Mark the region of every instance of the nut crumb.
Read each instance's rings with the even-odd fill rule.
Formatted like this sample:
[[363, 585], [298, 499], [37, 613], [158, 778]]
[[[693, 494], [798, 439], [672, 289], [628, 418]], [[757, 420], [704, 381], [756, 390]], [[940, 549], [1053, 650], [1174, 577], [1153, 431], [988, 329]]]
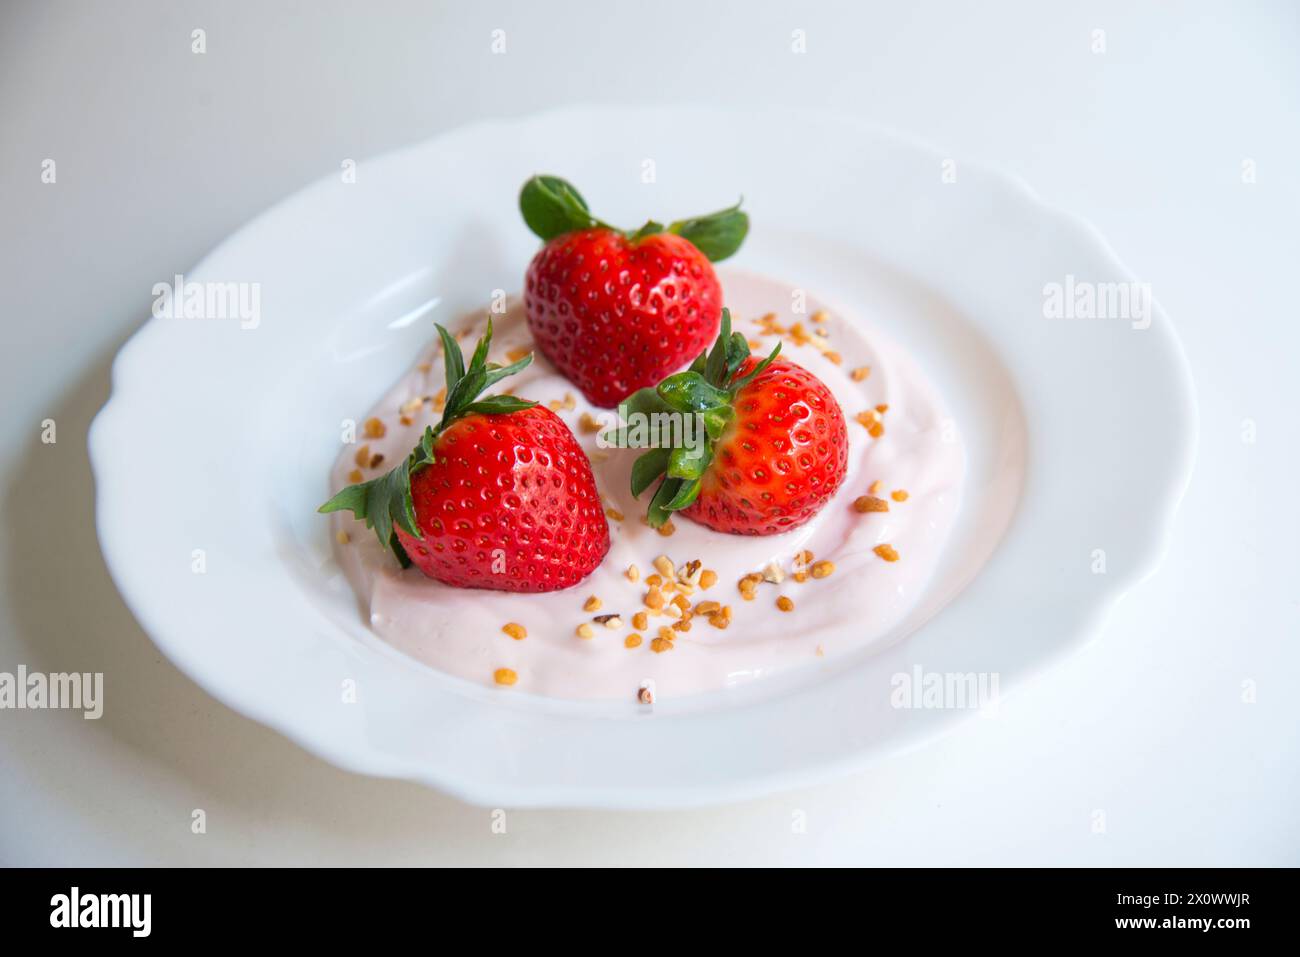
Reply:
[[860, 382], [868, 378], [871, 372], [871, 366], [862, 366], [853, 369], [850, 374], [853, 381]]
[[583, 639], [590, 639], [594, 637], [595, 632], [591, 625], [587, 623], [581, 623], [576, 630], [576, 636]]
[[714, 585], [718, 579], [718, 574], [713, 570], [709, 569], [705, 569], [700, 573], [699, 586], [703, 589], [708, 589]]
[[810, 570], [813, 578], [820, 579], [828, 577], [835, 571], [836, 567], [833, 562], [826, 560], [821, 560], [812, 565]]
[[642, 704], [649, 705], [654, 704], [654, 690], [652, 682], [646, 682], [639, 687], [637, 695], [638, 702]]
[[370, 459], [370, 453], [368, 444], [363, 444], [357, 450], [354, 457], [355, 464], [359, 467], [365, 467], [368, 463]]
[[642, 636], [638, 633], [631, 633], [624, 638], [624, 648], [631, 649], [639, 647], [642, 643]]
[[790, 612], [795, 608], [793, 600], [786, 596], [780, 596], [776, 601], [776, 607], [783, 612]]
[[909, 497], [909, 493], [905, 490], [899, 489], [891, 492], [891, 498], [896, 502], [905, 502]]
[[632, 582], [636, 582], [640, 577], [640, 572], [638, 567], [634, 564], [629, 566], [625, 572], [625, 577]]
[[350, 484], [356, 484], [361, 483], [364, 479], [362, 472], [358, 469], [353, 469], [348, 476], [348, 480]]
[[671, 519], [664, 522], [657, 530], [659, 535], [666, 537], [671, 536], [675, 531], [675, 526], [671, 520]]
[[886, 544], [882, 544], [875, 547], [873, 550], [879, 557], [888, 562], [894, 562], [899, 560], [899, 555], [892, 545]]
[[346, 531], [339, 531], [336, 536], [336, 541], [341, 545], [346, 545], [350, 543], [350, 534]]
[[583, 412], [579, 420], [579, 427], [582, 432], [588, 434], [593, 434], [600, 431], [602, 427], [602, 423], [588, 412]]
[[385, 436], [387, 431], [386, 426], [380, 419], [373, 417], [364, 422], [364, 433], [367, 438], [381, 438]]
[[883, 483], [879, 480], [875, 480], [868, 488], [868, 492], [873, 495], [878, 495], [883, 487]]
[[505, 354], [508, 362], [513, 363], [518, 361], [529, 355], [532, 350], [524, 345], [510, 350]]
[[610, 629], [616, 629], [622, 627], [622, 620], [620, 616], [615, 613], [594, 616], [593, 621]]
[[597, 596], [592, 595], [587, 599], [583, 606], [583, 610], [590, 612], [599, 610], [603, 604], [602, 600]]
[[527, 635], [526, 629], [521, 625], [517, 623], [512, 622], [502, 626], [502, 631], [511, 638], [517, 641], [525, 639]]
[[860, 513], [885, 512], [889, 512], [889, 505], [887, 501], [873, 495], [865, 495], [855, 499], [853, 504], [854, 510]]
[[645, 630], [648, 626], [648, 616], [646, 612], [642, 611], [634, 614], [632, 618], [632, 623], [633, 627], [639, 630]]
[[517, 681], [517, 675], [514, 670], [507, 668], [499, 668], [494, 673], [494, 679], [497, 684], [508, 686], [514, 685]]
[[611, 507], [606, 507], [605, 512], [606, 516], [612, 520], [620, 522], [623, 521], [625, 516], [618, 509]]

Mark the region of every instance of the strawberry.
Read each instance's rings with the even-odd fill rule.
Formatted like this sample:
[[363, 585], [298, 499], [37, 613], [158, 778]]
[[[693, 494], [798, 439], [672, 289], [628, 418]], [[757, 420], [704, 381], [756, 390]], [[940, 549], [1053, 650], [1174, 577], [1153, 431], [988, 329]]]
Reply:
[[537, 175], [524, 184], [519, 203], [527, 225], [546, 242], [527, 268], [524, 296], [527, 318], [538, 348], [594, 405], [611, 408], [641, 387], [651, 386], [705, 349], [717, 333], [723, 293], [711, 264], [735, 253], [748, 231], [748, 216], [737, 206], [705, 216], [675, 222], [667, 227], [652, 221], [634, 231], [621, 231], [592, 217], [581, 195], [563, 179]]
[[696, 418], [699, 428], [679, 427], [668, 442], [643, 454], [632, 467], [632, 492], [637, 497], [664, 475], [651, 501], [647, 517], [652, 526], [661, 526], [673, 511], [719, 532], [754, 535], [776, 534], [797, 528], [815, 515], [842, 485], [847, 469], [848, 441], [844, 415], [828, 387], [807, 369], [779, 357], [780, 344], [762, 361], [750, 356], [745, 336], [730, 331], [730, 313], [723, 309], [720, 335], [708, 355], [701, 354], [689, 370], [665, 378], [655, 389], [641, 390], [619, 409], [627, 423], [615, 436], [616, 444], [636, 445], [635, 417], [667, 412]]
[[491, 321], [466, 368], [459, 344], [441, 326], [437, 327], [444, 347], [447, 395], [443, 417], [436, 428], [427, 427], [420, 443], [401, 464], [383, 477], [345, 488], [319, 508], [321, 512], [348, 510], [372, 528], [405, 568], [413, 564], [429, 577], [449, 585], [517, 592], [555, 591], [578, 584], [597, 567], [611, 546], [608, 527], [589, 461], [570, 430], [552, 410], [505, 394], [478, 398], [486, 388], [528, 366], [531, 354], [504, 368], [486, 360], [492, 336]]

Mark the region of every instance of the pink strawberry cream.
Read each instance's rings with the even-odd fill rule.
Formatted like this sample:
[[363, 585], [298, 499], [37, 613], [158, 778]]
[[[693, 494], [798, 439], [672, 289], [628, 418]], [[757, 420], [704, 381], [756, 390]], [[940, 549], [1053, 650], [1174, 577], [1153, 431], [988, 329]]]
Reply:
[[[611, 412], [593, 406], [539, 354], [525, 370], [497, 387], [550, 406], [568, 423], [589, 456], [609, 517], [612, 546], [603, 564], [583, 583], [566, 591], [531, 594], [453, 588], [427, 578], [414, 568], [403, 570], [366, 526], [342, 511], [332, 515], [336, 558], [369, 613], [372, 630], [403, 653], [441, 671], [506, 691], [577, 699], [633, 697], [650, 680], [659, 699], [735, 686], [878, 642], [906, 616], [935, 567], [959, 506], [965, 469], [964, 445], [937, 392], [910, 359], [888, 340], [810, 301], [805, 314], [792, 314], [789, 286], [729, 270], [722, 279], [735, 330], [747, 335], [758, 355], [766, 355], [780, 337], [783, 356], [818, 375], [839, 402], [849, 429], [848, 475], [837, 494], [811, 521], [788, 533], [758, 537], [720, 534], [675, 514], [667, 536], [642, 521], [652, 490], [633, 500], [629, 475], [638, 450], [601, 447], [599, 425], [612, 426]], [[443, 385], [443, 362], [436, 343], [369, 413], [383, 425], [382, 437], [362, 436], [340, 456], [330, 476], [332, 490], [383, 474], [407, 455], [440, 414], [426, 397], [439, 395]], [[533, 348], [522, 306], [516, 302], [494, 320], [493, 360], [503, 363]], [[666, 606], [680, 595], [693, 613], [687, 631], [672, 627], [681, 617], [647, 606], [647, 577], [687, 579], [688, 585], [662, 592]], [[464, 344], [482, 333], [482, 320], [453, 328]]]

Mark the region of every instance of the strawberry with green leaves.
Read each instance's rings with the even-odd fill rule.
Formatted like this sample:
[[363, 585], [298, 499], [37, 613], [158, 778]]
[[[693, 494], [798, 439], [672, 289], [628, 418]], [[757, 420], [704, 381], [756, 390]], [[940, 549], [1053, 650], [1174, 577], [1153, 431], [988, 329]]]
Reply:
[[[730, 331], [730, 311], [723, 309], [720, 335], [707, 355], [702, 353], [687, 371], [668, 376], [656, 388], [641, 390], [620, 407], [621, 417], [631, 424], [634, 415], [665, 413], [696, 417], [702, 429], [680, 428], [674, 435], [677, 446], [649, 449], [633, 464], [632, 493], [637, 497], [659, 481], [648, 510], [649, 524], [659, 527], [675, 512], [720, 532], [763, 536], [793, 530], [808, 521], [827, 503], [845, 479], [848, 455], [847, 429], [841, 409], [826, 384], [803, 367], [779, 357], [780, 345], [765, 359], [752, 358], [745, 336]], [[625, 426], [618, 437], [624, 445], [631, 430]]]
[[444, 348], [447, 394], [444, 413], [436, 428], [427, 428], [418, 446], [396, 468], [380, 478], [347, 487], [321, 506], [320, 512], [348, 511], [371, 527], [404, 567], [413, 564], [429, 577], [449, 585], [517, 592], [555, 591], [578, 584], [595, 570], [611, 546], [608, 526], [588, 458], [565, 423], [548, 408], [504, 394], [478, 398], [487, 388], [528, 366], [531, 354], [505, 367], [486, 361], [492, 334], [491, 321], [466, 367], [460, 346], [446, 330], [437, 326]]
[[525, 223], [546, 243], [527, 268], [524, 299], [528, 321], [539, 350], [596, 406], [611, 408], [640, 388], [653, 385], [705, 349], [717, 333], [723, 299], [713, 264], [737, 252], [748, 230], [748, 216], [736, 206], [712, 214], [677, 221], [665, 226], [652, 220], [636, 230], [619, 230], [592, 216], [584, 199], [572, 185], [554, 176], [535, 176], [524, 185], [519, 201]]

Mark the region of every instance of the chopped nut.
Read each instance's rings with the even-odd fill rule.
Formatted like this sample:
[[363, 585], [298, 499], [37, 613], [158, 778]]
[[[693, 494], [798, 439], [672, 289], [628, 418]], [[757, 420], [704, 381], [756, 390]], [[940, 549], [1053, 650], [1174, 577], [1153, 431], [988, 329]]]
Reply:
[[678, 595], [672, 599], [672, 604], [679, 608], [680, 611], [685, 611], [689, 610], [690, 606], [688, 599], [682, 595]]
[[682, 615], [682, 609], [678, 605], [669, 603], [663, 607], [662, 612], [669, 617], [674, 618], [680, 618]]
[[770, 562], [764, 569], [762, 575], [762, 580], [775, 584], [781, 583], [785, 578], [785, 574], [778, 563], [774, 562]]
[[801, 570], [792, 574], [792, 580], [797, 583], [801, 584], [806, 582], [809, 577], [809, 573], [805, 570]]
[[364, 476], [359, 469], [353, 469], [348, 476], [349, 483], [354, 484], [360, 483], [364, 480]]
[[367, 419], [364, 425], [364, 433], [368, 439], [382, 438], [386, 433], [386, 426], [380, 419], [374, 417]]
[[399, 420], [400, 424], [404, 426], [409, 426], [413, 424], [414, 420], [410, 417], [406, 415], [400, 415]]
[[648, 626], [648, 615], [644, 611], [633, 614], [632, 623], [633, 627], [639, 630], [645, 630]]
[[657, 574], [652, 574], [646, 577], [645, 582], [648, 587], [657, 588], [663, 584], [663, 580], [661, 576]]
[[813, 561], [814, 556], [811, 550], [805, 549], [797, 552], [792, 561], [792, 571], [797, 575], [801, 572], [806, 571]]
[[716, 601], [702, 601], [697, 604], [694, 610], [696, 614], [703, 615], [710, 615], [717, 612], [721, 609], [720, 603]]
[[854, 510], [860, 513], [883, 512], [889, 512], [889, 507], [888, 502], [882, 499], [872, 495], [863, 495], [854, 500], [853, 504]]
[[656, 637], [651, 642], [651, 650], [656, 653], [660, 653], [673, 649], [673, 641], [660, 637]]
[[858, 382], [865, 380], [871, 373], [871, 366], [862, 366], [853, 369], [850, 374], [853, 381]]
[[595, 633], [591, 625], [587, 623], [581, 623], [576, 630], [576, 636], [583, 639], [591, 639]]
[[642, 636], [637, 633], [631, 633], [624, 638], [624, 648], [631, 649], [638, 647], [642, 644]]
[[593, 595], [587, 599], [583, 606], [583, 610], [589, 612], [599, 610], [603, 604], [602, 600], [598, 597]]
[[682, 620], [675, 622], [672, 626], [673, 629], [681, 632], [689, 632], [691, 629], [691, 622], [689, 618], [684, 618]]
[[502, 631], [507, 635], [516, 641], [525, 639], [527, 635], [526, 629], [520, 624], [511, 622], [502, 627]]
[[838, 352], [832, 351], [828, 351], [824, 353], [826, 359], [836, 365], [842, 364], [842, 357]]
[[811, 568], [811, 573], [813, 578], [820, 579], [828, 577], [834, 572], [836, 567], [833, 562], [827, 560], [823, 560], [815, 563]]
[[433, 366], [431, 363], [421, 363], [416, 366], [419, 372], [426, 374], [431, 373]]
[[897, 502], [905, 502], [909, 497], [909, 493], [905, 490], [899, 489], [891, 492], [891, 498]]
[[887, 412], [889, 408], [888, 404], [882, 404], [875, 405], [875, 410], [879, 413], [883, 414]]
[[648, 681], [641, 684], [638, 690], [637, 697], [639, 703], [649, 705], [654, 704], [654, 687], [653, 682]]
[[438, 412], [443, 411], [445, 407], [446, 397], [446, 388], [443, 387], [433, 396], [429, 399], [433, 411]]
[[494, 679], [497, 684], [501, 685], [510, 686], [515, 684], [517, 680], [517, 675], [515, 671], [508, 668], [499, 668], [494, 673]]
[[643, 600], [644, 605], [653, 610], [661, 610], [664, 606], [665, 600], [661, 592], [657, 589], [652, 587], [646, 593]]
[[811, 319], [812, 322], [820, 324], [826, 322], [828, 317], [826, 312], [823, 310], [818, 310], [812, 314]]
[[780, 596], [776, 601], [776, 607], [783, 612], [791, 612], [794, 608], [794, 603], [788, 596]]
[[350, 543], [350, 536], [348, 532], [344, 531], [339, 531], [336, 535], [336, 541], [341, 545], [345, 545]]
[[657, 529], [659, 535], [666, 537], [671, 536], [675, 531], [675, 526], [671, 520], [668, 520]]
[[637, 566], [634, 564], [629, 566], [625, 572], [625, 577], [632, 582], [636, 582], [640, 577], [640, 572]]
[[592, 434], [598, 432], [602, 429], [602, 423], [588, 412], [583, 412], [579, 420], [579, 427], [582, 432], [588, 434]]
[[881, 491], [883, 484], [880, 480], [876, 480], [869, 486], [868, 491], [871, 495], [876, 495]]
[[882, 544], [875, 547], [873, 550], [878, 556], [888, 562], [894, 562], [899, 560], [899, 554], [890, 544]]
[[532, 350], [524, 345], [507, 351], [506, 356], [509, 363], [516, 362], [530, 354]]
[[593, 619], [594, 622], [601, 624], [610, 629], [616, 629], [622, 626], [622, 618], [617, 614], [596, 615]]
[[606, 506], [605, 513], [611, 520], [618, 521], [623, 521], [625, 517], [622, 512], [615, 508]]
[[399, 408], [399, 412], [404, 415], [409, 415], [422, 407], [424, 400], [422, 397], [415, 397], [402, 404]]
[[716, 572], [710, 569], [704, 569], [701, 573], [699, 581], [699, 586], [706, 590], [716, 584], [718, 577]]
[[654, 559], [653, 564], [656, 569], [665, 579], [674, 576], [675, 572], [672, 561], [665, 555], [660, 555]]
[[384, 456], [380, 453], [376, 453], [369, 459], [369, 468], [374, 469], [378, 468], [384, 460]]
[[354, 458], [355, 464], [360, 467], [365, 467], [368, 463], [370, 459], [370, 453], [368, 444], [364, 444], [357, 449]]

